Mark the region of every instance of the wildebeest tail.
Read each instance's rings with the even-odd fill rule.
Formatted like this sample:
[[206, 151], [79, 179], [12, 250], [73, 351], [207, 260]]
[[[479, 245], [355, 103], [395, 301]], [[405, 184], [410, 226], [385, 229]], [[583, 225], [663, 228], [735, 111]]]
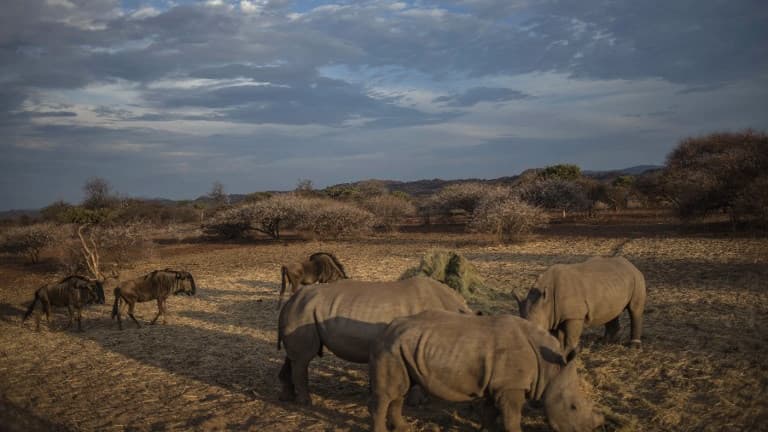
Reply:
[[[39, 295], [36, 291], [34, 298], [32, 302], [25, 313], [23, 317], [22, 322], [23, 322], [30, 317], [29, 316], [33, 313], [36, 303], [40, 301]], [[43, 306], [44, 308], [44, 303]]]
[[114, 296], [115, 298], [112, 310], [111, 318], [114, 319], [118, 315], [119, 301], [121, 293], [120, 289], [121, 288], [117, 287], [114, 290]]

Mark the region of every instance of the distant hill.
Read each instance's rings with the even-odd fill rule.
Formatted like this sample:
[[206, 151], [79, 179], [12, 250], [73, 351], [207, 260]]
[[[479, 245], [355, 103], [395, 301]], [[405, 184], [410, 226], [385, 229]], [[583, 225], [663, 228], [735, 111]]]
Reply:
[[[502, 177], [493, 179], [484, 179], [472, 178], [447, 180], [439, 179], [408, 181], [380, 180], [365, 180], [356, 182], [336, 184], [327, 188], [342, 187], [358, 187], [370, 182], [375, 182], [385, 187], [390, 191], [401, 191], [415, 197], [421, 197], [431, 195], [450, 185], [471, 182], [483, 183], [499, 185], [513, 185], [523, 176], [531, 175], [537, 171], [536, 169], [529, 169], [518, 175]], [[583, 175], [597, 180], [606, 181], [622, 175], [639, 175], [649, 171], [654, 171], [663, 167], [655, 165], [640, 165], [622, 169], [599, 171], [582, 171]]]
[[[508, 176], [492, 179], [481, 179], [475, 178], [444, 180], [440, 179], [428, 179], [412, 181], [380, 180], [373, 179], [333, 185], [327, 188], [340, 187], [354, 187], [374, 182], [385, 187], [390, 191], [400, 191], [415, 197], [423, 197], [433, 194], [447, 186], [454, 184], [473, 182], [501, 185], [513, 185], [522, 177], [534, 174], [538, 169], [529, 169], [518, 175]], [[598, 171], [583, 171], [582, 175], [603, 181], [609, 181], [614, 178], [623, 175], [639, 175], [651, 171], [657, 170], [663, 167], [655, 165], [639, 165], [623, 169]], [[18, 210], [0, 211], [0, 220], [17, 219], [24, 216], [35, 218], [41, 214], [39, 210], [27, 209], [29, 210]], [[189, 202], [189, 200], [174, 200], [162, 198], [136, 198], [166, 205], [174, 205], [184, 201]], [[249, 195], [243, 194], [229, 194], [230, 203], [235, 204], [244, 200]], [[213, 200], [205, 194], [190, 201], [197, 203], [206, 204]], [[282, 191], [267, 191], [272, 193]]]

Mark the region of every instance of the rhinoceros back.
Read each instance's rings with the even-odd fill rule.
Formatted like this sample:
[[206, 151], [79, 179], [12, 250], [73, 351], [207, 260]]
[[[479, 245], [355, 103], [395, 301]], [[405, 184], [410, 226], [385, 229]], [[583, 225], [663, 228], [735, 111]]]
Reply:
[[375, 344], [371, 355], [384, 351], [395, 357], [401, 357], [411, 379], [439, 398], [451, 401], [463, 401], [481, 397], [489, 391], [514, 388], [526, 391], [530, 398], [538, 400], [551, 377], [560, 369], [555, 357], [561, 357], [559, 342], [547, 332], [526, 320], [513, 316], [484, 316], [464, 315], [440, 311], [426, 311], [419, 314], [394, 320]]
[[422, 311], [432, 309], [471, 313], [463, 297], [443, 284], [428, 278], [417, 277], [400, 281], [378, 282], [343, 280], [329, 284], [304, 287], [292, 297], [281, 311], [279, 322], [279, 334], [288, 352], [303, 341], [297, 339], [308, 337], [308, 327], [313, 327], [322, 345], [338, 356], [349, 361], [367, 363], [370, 343], [375, 340], [393, 319], [418, 313]]

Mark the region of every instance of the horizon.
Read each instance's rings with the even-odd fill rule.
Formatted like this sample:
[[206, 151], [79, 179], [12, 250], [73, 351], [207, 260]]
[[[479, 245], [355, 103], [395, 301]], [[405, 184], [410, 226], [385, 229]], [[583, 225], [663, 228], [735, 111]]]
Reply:
[[[313, 183], [313, 190], [323, 190], [330, 187], [348, 184], [356, 184], [361, 182], [372, 181], [407, 183], [413, 183], [423, 181], [460, 182], [465, 181], [469, 182], [474, 181], [491, 181], [506, 177], [516, 177], [522, 174], [522, 172], [532, 169], [540, 169], [545, 167], [532, 167], [517, 173], [504, 176], [489, 178], [428, 178], [408, 180], [398, 180], [378, 178], [370, 178], [354, 180], [348, 182], [331, 184], [323, 187], [317, 187]], [[193, 201], [207, 197], [210, 191], [201, 193], [193, 197], [189, 197], [171, 198], [159, 196], [149, 196], [127, 195], [115, 190], [111, 190], [111, 193], [125, 199], [133, 199], [147, 201], [171, 201], [176, 203], [187, 201]], [[589, 175], [595, 174], [612, 173], [619, 173], [638, 168], [645, 168], [643, 172], [663, 167], [659, 165], [638, 165], [619, 169], [597, 170], [582, 170], [582, 173]], [[76, 202], [72, 202], [61, 200], [56, 200], [37, 208], [18, 208], [0, 209], [0, 214], [6, 213], [23, 212], [37, 212], [56, 202], [62, 201], [67, 204], [74, 205], [79, 205], [82, 200]], [[232, 192], [224, 191], [227, 196], [246, 196], [253, 193], [291, 193], [294, 188], [279, 190], [275, 189], [271, 190], [258, 190], [239, 192]]]
[[58, 200], [80, 203], [83, 183], [92, 176], [106, 179], [115, 191], [128, 196], [178, 200], [205, 195], [218, 180], [229, 194], [293, 189], [300, 179], [310, 179], [317, 188], [369, 179], [412, 181], [431, 179], [489, 179], [514, 175], [531, 168], [570, 162], [585, 171], [606, 171], [641, 165], [662, 165], [668, 153], [683, 139], [721, 131], [768, 130], [768, 26], [768, 10], [760, 0], [726, 4], [712, 0], [670, 3], [618, 1], [607, 6], [594, 0], [577, 3], [492, 0], [409, 1], [217, 0], [10, 0], [0, 20], [0, 147], [0, 211], [41, 208]]

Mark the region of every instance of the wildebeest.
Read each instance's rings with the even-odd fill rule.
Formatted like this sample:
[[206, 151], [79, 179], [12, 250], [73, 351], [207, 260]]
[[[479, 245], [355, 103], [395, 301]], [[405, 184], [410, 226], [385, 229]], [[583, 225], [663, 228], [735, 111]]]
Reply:
[[388, 282], [371, 282], [343, 280], [322, 287], [312, 286], [303, 288], [288, 300], [280, 312], [278, 330], [278, 350], [283, 344], [286, 351], [286, 358], [279, 375], [283, 388], [280, 400], [294, 400], [303, 404], [312, 404], [308, 388], [308, 364], [317, 355], [321, 355], [323, 345], [339, 357], [348, 361], [363, 363], [368, 362], [369, 347], [393, 319], [414, 314], [428, 309], [447, 310], [472, 314], [463, 297], [447, 286], [427, 277], [415, 277], [410, 279]]
[[119, 328], [122, 329], [121, 312], [122, 314], [121, 300], [128, 305], [128, 314], [138, 327], [141, 327], [134, 315], [134, 310], [136, 302], [144, 302], [156, 299], [158, 306], [158, 312], [150, 324], [155, 323], [161, 314], [165, 315], [165, 301], [170, 294], [182, 294], [193, 295], [197, 292], [194, 279], [188, 271], [164, 270], [157, 270], [138, 278], [122, 282], [114, 290], [115, 299], [112, 311], [112, 319], [117, 318]]
[[[88, 279], [81, 276], [71, 275], [54, 284], [45, 285], [37, 289], [33, 300], [22, 319], [22, 323], [34, 312], [36, 304], [40, 303], [42, 311], [46, 314], [46, 318], [50, 326], [50, 318], [51, 306], [68, 307], [69, 321], [66, 328], [70, 328], [76, 316], [78, 330], [82, 331], [81, 319], [82, 315], [81, 310], [84, 305], [96, 303], [105, 304], [103, 285], [101, 281]], [[36, 313], [36, 330], [39, 330], [40, 322], [40, 313]]]
[[548, 421], [555, 431], [564, 432], [590, 431], [604, 423], [604, 417], [594, 411], [593, 405], [580, 388], [573, 356], [575, 351], [563, 356], [558, 340], [537, 325], [515, 316], [478, 316], [433, 310], [394, 320], [372, 345], [370, 352], [371, 399], [369, 406], [374, 432], [386, 432], [387, 414], [397, 431], [409, 430], [401, 412], [405, 395], [412, 385], [419, 384], [431, 394], [442, 399], [456, 402], [485, 398], [482, 420], [485, 429], [494, 430], [496, 418], [500, 413], [505, 431], [520, 431], [521, 412], [526, 399], [543, 400]]
[[571, 264], [559, 264], [549, 267], [539, 278], [535, 287], [530, 290], [525, 300], [520, 299], [517, 294], [513, 293], [518, 302], [521, 316], [528, 319], [556, 333], [565, 349], [570, 350], [577, 346], [584, 327], [605, 325], [605, 339], [611, 342], [616, 340], [620, 327], [619, 319], [622, 312], [627, 308], [631, 321], [631, 344], [639, 347], [641, 340], [644, 308], [646, 300], [646, 288], [644, 276], [636, 267], [623, 257], [593, 257], [581, 263]]
[[308, 285], [316, 283], [327, 283], [342, 279], [347, 279], [348, 277], [342, 264], [333, 254], [325, 252], [318, 252], [311, 255], [308, 260], [300, 262], [294, 262], [286, 264], [281, 267], [281, 287], [278, 305], [278, 310], [281, 306], [286, 286], [286, 279], [290, 284], [291, 294], [295, 293], [298, 288], [302, 285]]

